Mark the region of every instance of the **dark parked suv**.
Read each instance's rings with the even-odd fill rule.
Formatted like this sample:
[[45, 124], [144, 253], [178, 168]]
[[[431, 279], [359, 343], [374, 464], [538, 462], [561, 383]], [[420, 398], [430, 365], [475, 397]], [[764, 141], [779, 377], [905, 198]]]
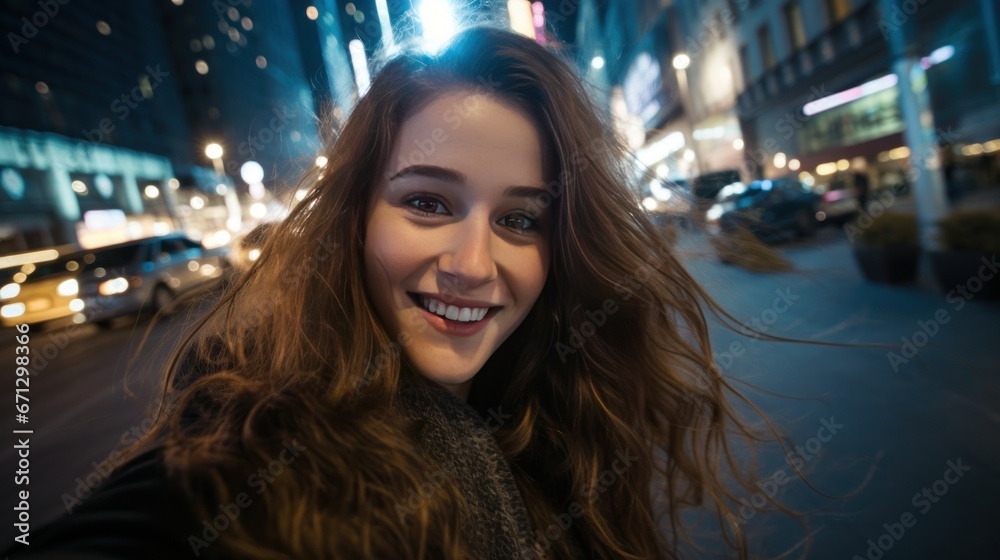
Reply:
[[788, 232], [803, 236], [809, 236], [815, 232], [820, 204], [820, 197], [808, 189], [797, 179], [784, 178], [752, 181], [748, 186], [738, 182], [724, 187], [719, 193], [715, 204], [708, 210], [707, 217], [710, 223], [714, 221], [723, 232], [744, 226], [761, 238], [774, 238]]

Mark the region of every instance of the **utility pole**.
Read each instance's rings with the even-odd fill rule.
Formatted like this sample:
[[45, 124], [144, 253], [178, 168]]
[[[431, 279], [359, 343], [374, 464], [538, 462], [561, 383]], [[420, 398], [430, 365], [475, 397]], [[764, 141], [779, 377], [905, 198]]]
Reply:
[[988, 48], [988, 52], [991, 63], [991, 83], [996, 84], [1000, 84], [1000, 28], [1000, 23], [998, 23], [998, 10], [995, 0], [980, 0], [980, 7], [982, 12], [984, 28], [986, 35]]
[[910, 151], [912, 189], [916, 207], [921, 246], [928, 250], [935, 250], [939, 247], [937, 222], [944, 216], [948, 209], [933, 114], [928, 91], [926, 73], [920, 63], [916, 29], [916, 13], [923, 4], [901, 0], [880, 0], [880, 18], [878, 25], [888, 43], [893, 69], [898, 78], [899, 101], [904, 123], [904, 137]]

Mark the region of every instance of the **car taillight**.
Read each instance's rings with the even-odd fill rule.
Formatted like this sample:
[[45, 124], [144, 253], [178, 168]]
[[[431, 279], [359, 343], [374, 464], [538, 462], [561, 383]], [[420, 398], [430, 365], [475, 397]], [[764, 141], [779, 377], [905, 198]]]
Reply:
[[847, 196], [847, 192], [842, 190], [833, 190], [825, 192], [822, 196], [823, 200], [827, 202], [834, 202], [841, 199], [845, 198]]

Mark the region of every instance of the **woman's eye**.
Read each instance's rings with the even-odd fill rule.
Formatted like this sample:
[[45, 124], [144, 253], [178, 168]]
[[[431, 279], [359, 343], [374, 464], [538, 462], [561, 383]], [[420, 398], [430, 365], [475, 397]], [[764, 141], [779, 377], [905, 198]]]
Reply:
[[538, 225], [537, 219], [525, 214], [518, 213], [514, 213], [503, 217], [501, 220], [502, 225], [520, 232], [524, 232], [537, 229]]
[[417, 196], [406, 200], [405, 203], [411, 208], [423, 214], [443, 214], [448, 212], [441, 202], [435, 199], [424, 196]]

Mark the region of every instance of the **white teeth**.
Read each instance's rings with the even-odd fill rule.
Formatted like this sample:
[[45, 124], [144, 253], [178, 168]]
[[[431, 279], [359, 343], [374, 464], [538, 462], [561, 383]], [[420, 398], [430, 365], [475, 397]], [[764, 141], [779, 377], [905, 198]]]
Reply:
[[488, 312], [488, 308], [460, 308], [454, 305], [447, 305], [437, 300], [421, 296], [420, 300], [423, 307], [429, 311], [450, 320], [462, 322], [470, 322], [482, 320]]

